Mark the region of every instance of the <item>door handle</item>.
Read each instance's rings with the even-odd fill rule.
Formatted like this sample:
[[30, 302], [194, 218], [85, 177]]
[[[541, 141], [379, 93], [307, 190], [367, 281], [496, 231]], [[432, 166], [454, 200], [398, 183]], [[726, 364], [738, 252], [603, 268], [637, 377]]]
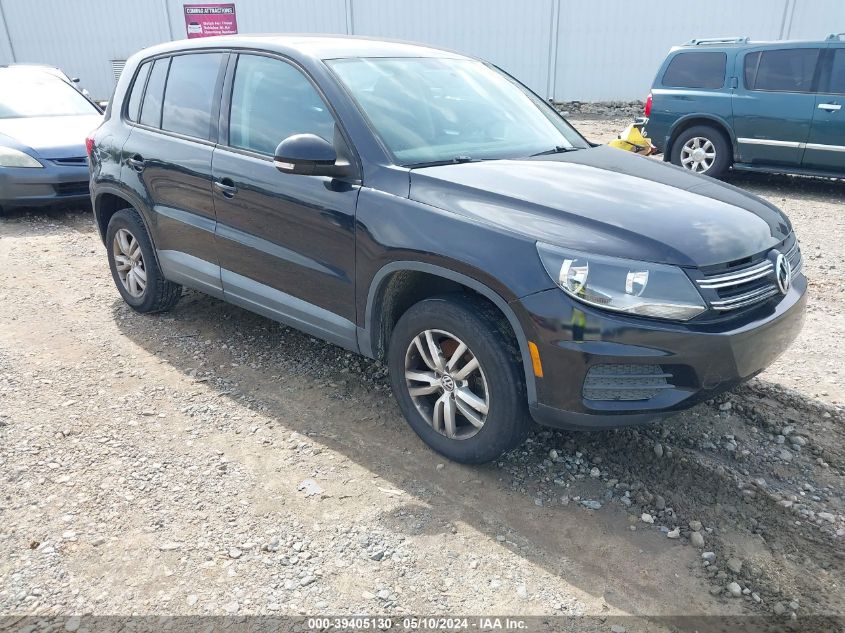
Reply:
[[224, 178], [219, 181], [213, 181], [213, 188], [226, 198], [232, 198], [237, 192], [237, 188], [232, 180], [228, 178]]
[[133, 169], [138, 172], [141, 172], [144, 168], [144, 159], [139, 155], [137, 154], [127, 159], [127, 164]]
[[838, 111], [843, 107], [839, 104], [833, 103], [823, 103], [818, 105], [818, 109], [829, 111]]

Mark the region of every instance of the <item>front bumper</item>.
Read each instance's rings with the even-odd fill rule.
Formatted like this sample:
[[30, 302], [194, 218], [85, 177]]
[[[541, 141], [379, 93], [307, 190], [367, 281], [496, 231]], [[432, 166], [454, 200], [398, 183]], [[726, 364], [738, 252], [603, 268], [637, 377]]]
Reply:
[[89, 174], [87, 165], [58, 165], [51, 161], [41, 160], [46, 165], [42, 168], [18, 168], [0, 167], [0, 208], [34, 207], [58, 204], [81, 203], [90, 201], [88, 186]]
[[[565, 428], [608, 428], [644, 423], [690, 407], [751, 378], [768, 366], [794, 341], [802, 327], [805, 309], [807, 281], [803, 275], [797, 275], [788, 293], [729, 319], [707, 323], [672, 323], [602, 312], [575, 302], [557, 288], [527, 296], [514, 304], [527, 337], [537, 344], [545, 377], [536, 379], [537, 402], [530, 402], [531, 415], [541, 424]], [[670, 377], [647, 397], [638, 399], [617, 399], [619, 392], [609, 392], [606, 399], [596, 398], [596, 391], [584, 388], [590, 370], [601, 365], [652, 370]], [[628, 393], [643, 395], [643, 390]], [[649, 383], [656, 382], [647, 373]]]

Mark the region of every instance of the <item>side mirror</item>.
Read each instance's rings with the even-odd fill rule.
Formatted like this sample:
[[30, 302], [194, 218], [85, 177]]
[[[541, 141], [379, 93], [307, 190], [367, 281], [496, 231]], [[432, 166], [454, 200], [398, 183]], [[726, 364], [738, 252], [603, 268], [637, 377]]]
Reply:
[[338, 163], [337, 153], [332, 144], [326, 140], [314, 134], [298, 134], [287, 137], [275, 149], [274, 164], [278, 170], [284, 173], [315, 176], [342, 177], [349, 174], [349, 163]]

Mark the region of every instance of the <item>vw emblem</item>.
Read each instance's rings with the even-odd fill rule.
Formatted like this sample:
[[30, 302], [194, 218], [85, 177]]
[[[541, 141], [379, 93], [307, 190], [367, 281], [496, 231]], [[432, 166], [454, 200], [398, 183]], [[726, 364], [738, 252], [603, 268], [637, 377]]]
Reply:
[[453, 379], [449, 374], [444, 374], [441, 379], [441, 383], [444, 389], [448, 392], [452, 392], [455, 388], [455, 384]]
[[777, 286], [781, 293], [785, 295], [788, 291], [790, 287], [792, 278], [792, 272], [790, 263], [784, 254], [778, 253], [775, 262], [775, 274]]

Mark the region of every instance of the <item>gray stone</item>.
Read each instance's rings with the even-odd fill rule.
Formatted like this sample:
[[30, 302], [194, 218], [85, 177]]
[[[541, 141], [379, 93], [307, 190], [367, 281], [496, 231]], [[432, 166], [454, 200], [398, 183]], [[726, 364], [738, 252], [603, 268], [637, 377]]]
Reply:
[[702, 528], [702, 524], [701, 522], [696, 520], [691, 520], [693, 521], [689, 521], [689, 525], [690, 529], [696, 532], [700, 531]]
[[739, 574], [742, 570], [743, 564], [741, 560], [735, 557], [731, 557], [726, 561], [726, 565], [729, 570], [735, 574]]
[[703, 535], [699, 532], [693, 532], [690, 536], [690, 543], [695, 547], [700, 548], [704, 547], [705, 542]]
[[739, 584], [735, 582], [731, 582], [727, 587], [728, 591], [732, 597], [740, 597], [742, 594], [742, 589]]
[[714, 562], [716, 559], [716, 555], [714, 552], [710, 551], [706, 551], [701, 554], [702, 559], [710, 563]]

